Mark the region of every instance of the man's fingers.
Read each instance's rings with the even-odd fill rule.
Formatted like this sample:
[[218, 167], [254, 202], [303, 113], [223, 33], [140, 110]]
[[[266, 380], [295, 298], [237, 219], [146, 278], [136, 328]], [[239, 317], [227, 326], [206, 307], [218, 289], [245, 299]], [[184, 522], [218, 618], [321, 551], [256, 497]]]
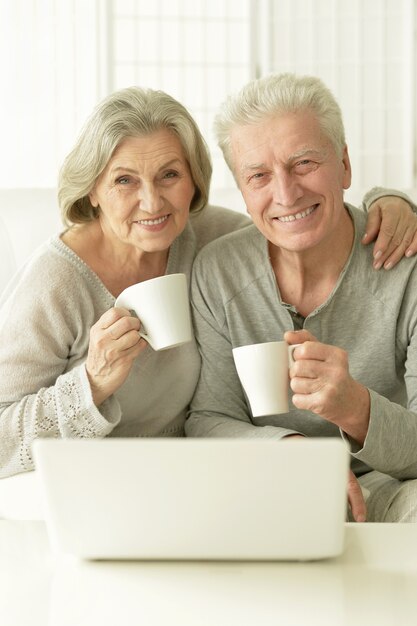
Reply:
[[363, 494], [359, 483], [357, 479], [350, 469], [349, 475], [348, 486], [348, 499], [350, 506], [353, 518], [356, 522], [360, 523], [366, 521], [366, 506]]
[[286, 331], [284, 334], [284, 340], [290, 345], [294, 344], [303, 343], [306, 341], [318, 341], [308, 330], [304, 330], [292, 331]]

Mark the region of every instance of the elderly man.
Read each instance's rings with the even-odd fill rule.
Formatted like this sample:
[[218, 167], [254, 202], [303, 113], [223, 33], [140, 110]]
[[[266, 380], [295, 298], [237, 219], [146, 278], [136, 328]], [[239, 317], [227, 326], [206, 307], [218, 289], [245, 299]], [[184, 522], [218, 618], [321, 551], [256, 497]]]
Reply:
[[[417, 259], [407, 258], [388, 273], [372, 270], [372, 251], [360, 243], [367, 215], [344, 202], [343, 193], [351, 183], [351, 168], [340, 109], [332, 94], [318, 78], [282, 74], [253, 81], [226, 102], [216, 121], [216, 134], [226, 160], [233, 173], [254, 224], [206, 246], [195, 263], [192, 290], [195, 323], [202, 359], [201, 375], [186, 426], [187, 436], [247, 437], [330, 436], [343, 438], [350, 447], [353, 471], [367, 497], [367, 521], [417, 521], [417, 435]], [[232, 348], [243, 345], [284, 339], [301, 345], [294, 350], [295, 363], [290, 370], [292, 397], [291, 411], [282, 415], [253, 418], [234, 366]], [[361, 521], [362, 513], [353, 517]]]

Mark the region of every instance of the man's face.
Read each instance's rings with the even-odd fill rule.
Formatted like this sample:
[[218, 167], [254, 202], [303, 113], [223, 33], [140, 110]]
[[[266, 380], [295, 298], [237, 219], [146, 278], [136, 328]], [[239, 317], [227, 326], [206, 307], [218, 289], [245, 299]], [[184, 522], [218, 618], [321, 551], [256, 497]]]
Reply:
[[351, 172], [347, 148], [339, 158], [332, 144], [323, 133], [313, 113], [307, 111], [298, 113], [277, 115], [257, 125], [238, 126], [233, 130], [231, 138], [233, 169], [248, 211], [258, 229], [271, 243], [284, 249], [300, 252], [325, 243], [327, 238], [331, 237], [339, 222], [343, 210], [343, 190], [350, 186]]

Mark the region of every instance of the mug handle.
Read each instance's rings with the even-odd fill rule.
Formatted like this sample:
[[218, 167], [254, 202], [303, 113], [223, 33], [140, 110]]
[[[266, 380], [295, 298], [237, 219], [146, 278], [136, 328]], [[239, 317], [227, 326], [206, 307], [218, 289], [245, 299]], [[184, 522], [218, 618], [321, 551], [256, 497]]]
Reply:
[[288, 346], [288, 353], [289, 365], [289, 369], [295, 362], [295, 361], [293, 357], [293, 353], [294, 349], [303, 344], [297, 343], [299, 344], [292, 344]]
[[147, 333], [146, 332], [146, 328], [145, 330], [142, 323], [141, 325], [141, 329], [143, 328], [143, 330], [140, 330], [138, 332], [139, 336], [142, 338], [153, 348], [153, 346]]
[[[142, 322], [141, 321], [141, 326], [139, 331], [138, 332], [139, 336], [142, 338], [153, 348], [153, 346]], [[139, 319], [140, 319], [135, 310], [130, 308], [129, 309], [131, 315]], [[123, 304], [119, 304], [119, 306], [123, 306]]]

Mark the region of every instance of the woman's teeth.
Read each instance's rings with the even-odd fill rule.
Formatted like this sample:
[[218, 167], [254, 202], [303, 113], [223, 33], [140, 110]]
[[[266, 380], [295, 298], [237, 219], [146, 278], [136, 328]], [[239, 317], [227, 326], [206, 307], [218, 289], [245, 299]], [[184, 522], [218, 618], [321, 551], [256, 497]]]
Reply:
[[168, 216], [164, 216], [162, 217], [157, 219], [149, 220], [137, 220], [138, 223], [142, 225], [155, 225], [160, 224], [168, 219]]
[[280, 217], [278, 217], [278, 220], [282, 222], [289, 222], [297, 220], [302, 219], [311, 214], [317, 207], [317, 205], [315, 205], [303, 211], [295, 214], [296, 215], [291, 215]]

